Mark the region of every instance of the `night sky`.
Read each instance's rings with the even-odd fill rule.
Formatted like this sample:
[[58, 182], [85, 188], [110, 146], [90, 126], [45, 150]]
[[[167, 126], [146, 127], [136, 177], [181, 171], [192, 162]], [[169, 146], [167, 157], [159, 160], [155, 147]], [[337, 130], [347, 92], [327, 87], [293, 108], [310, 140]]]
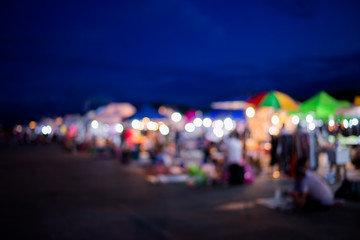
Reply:
[[211, 101], [256, 93], [267, 90], [280, 90], [298, 99], [306, 99], [321, 90], [332, 92], [360, 88], [360, 0], [329, 1], [305, 0], [291, 0], [213, 1], [209, 0], [197, 1], [170, 0], [64, 1], [20, 1], [10, 0], [0, 2], [0, 73], [1, 78], [0, 113], [1, 121], [37, 119], [44, 115], [84, 112], [86, 106], [109, 101], [125, 101], [137, 104], [163, 102], [174, 104], [185, 104], [195, 107], [208, 107]]

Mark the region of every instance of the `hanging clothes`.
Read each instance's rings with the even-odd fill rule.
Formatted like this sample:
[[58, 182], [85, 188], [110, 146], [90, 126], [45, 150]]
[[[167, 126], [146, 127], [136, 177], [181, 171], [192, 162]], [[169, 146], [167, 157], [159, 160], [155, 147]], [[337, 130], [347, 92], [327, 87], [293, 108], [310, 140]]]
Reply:
[[312, 130], [309, 134], [309, 153], [310, 169], [315, 170], [318, 168], [318, 159], [319, 147], [317, 137], [315, 132], [313, 131]]
[[279, 170], [289, 174], [293, 149], [292, 139], [292, 135], [287, 133], [282, 133], [284, 134], [279, 135], [279, 137], [277, 149], [277, 156], [279, 163]]
[[279, 162], [277, 157], [277, 153], [275, 152], [277, 152], [278, 142], [278, 138], [277, 136], [271, 135], [271, 147], [272, 145], [271, 152], [271, 158], [270, 165], [273, 166]]

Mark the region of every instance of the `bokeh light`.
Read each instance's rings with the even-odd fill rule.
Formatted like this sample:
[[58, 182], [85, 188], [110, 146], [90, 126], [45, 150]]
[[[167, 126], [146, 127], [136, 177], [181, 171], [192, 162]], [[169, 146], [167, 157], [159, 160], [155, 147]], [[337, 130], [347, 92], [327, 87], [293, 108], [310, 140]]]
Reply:
[[146, 126], [147, 126], [147, 129], [151, 131], [155, 131], [158, 130], [158, 126], [159, 127], [157, 123], [152, 121], [148, 122]]
[[224, 121], [224, 126], [226, 130], [230, 131], [234, 129], [235, 127], [234, 121], [230, 118], [226, 118]]
[[115, 123], [115, 131], [118, 133], [122, 133], [124, 129], [123, 125], [121, 123], [117, 123], [116, 125]]
[[198, 118], [195, 118], [193, 122], [196, 127], [201, 127], [203, 123], [202, 119], [197, 117]]
[[132, 128], [137, 129], [141, 128], [140, 127], [140, 121], [136, 119], [134, 119], [131, 123]]
[[253, 118], [255, 115], [255, 109], [252, 107], [248, 107], [246, 110], [246, 116], [249, 118]]
[[29, 128], [31, 129], [35, 129], [37, 124], [36, 123], [35, 121], [31, 121], [29, 124]]
[[204, 118], [203, 121], [203, 126], [207, 128], [211, 127], [212, 123], [212, 120], [209, 118]]
[[222, 138], [224, 135], [224, 131], [220, 128], [214, 128], [213, 131], [214, 135], [219, 138]]
[[295, 115], [291, 117], [293, 118], [291, 119], [293, 124], [295, 125], [299, 124], [300, 120], [299, 116]]
[[168, 135], [170, 131], [168, 126], [164, 124], [162, 124], [161, 126], [160, 124], [159, 130], [162, 135]]
[[91, 127], [94, 129], [97, 129], [99, 126], [99, 122], [97, 120], [93, 120], [91, 123]]
[[219, 129], [223, 128], [224, 124], [222, 120], [215, 120], [213, 123], [213, 127], [215, 128], [219, 128]]
[[277, 125], [280, 121], [279, 117], [277, 115], [273, 115], [271, 119], [272, 124]]
[[186, 124], [185, 125], [185, 131], [190, 133], [195, 131], [195, 125], [192, 123], [188, 123]]
[[309, 113], [306, 117], [306, 121], [309, 123], [311, 123], [313, 120], [313, 116], [310, 114]]
[[171, 117], [172, 121], [176, 122], [180, 122], [182, 118], [182, 116], [179, 112], [175, 112], [173, 113], [172, 113]]

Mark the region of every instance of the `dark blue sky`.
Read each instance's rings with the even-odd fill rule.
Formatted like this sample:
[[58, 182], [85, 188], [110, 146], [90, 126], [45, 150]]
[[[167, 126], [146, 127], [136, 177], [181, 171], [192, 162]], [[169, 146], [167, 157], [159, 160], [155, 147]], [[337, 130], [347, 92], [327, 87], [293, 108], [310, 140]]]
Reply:
[[162, 0], [154, 1], [141, 0], [101, 1], [20, 1], [10, 0], [0, 2], [0, 70], [2, 87], [0, 96], [1, 118], [37, 118], [43, 114], [50, 114], [83, 111], [86, 100], [97, 102], [109, 100], [138, 103], [153, 102], [185, 103], [195, 107], [208, 106], [212, 100], [274, 89], [283, 91], [298, 99], [309, 97], [320, 90], [334, 91], [360, 88], [360, 1], [354, 0], [332, 1], [305, 0], [201, 1]]

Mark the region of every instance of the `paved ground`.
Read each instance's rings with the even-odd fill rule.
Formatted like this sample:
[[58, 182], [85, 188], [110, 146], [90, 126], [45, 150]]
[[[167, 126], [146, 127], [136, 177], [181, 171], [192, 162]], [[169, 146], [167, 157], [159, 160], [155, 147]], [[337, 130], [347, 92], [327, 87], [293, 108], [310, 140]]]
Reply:
[[[235, 187], [206, 187], [191, 189], [182, 184], [155, 185], [148, 183], [136, 169], [122, 166], [114, 160], [84, 154], [72, 155], [63, 151], [59, 146], [24, 146], [0, 149], [0, 239], [150, 239], [318, 239], [360, 239], [360, 203], [346, 202], [345, 207], [322, 212], [296, 214], [282, 213], [254, 204], [254, 200], [261, 197], [272, 197], [276, 187], [291, 187], [291, 181], [284, 179], [276, 181], [265, 178], [258, 178], [254, 184]], [[223, 206], [231, 208], [230, 210], [224, 210]]]

